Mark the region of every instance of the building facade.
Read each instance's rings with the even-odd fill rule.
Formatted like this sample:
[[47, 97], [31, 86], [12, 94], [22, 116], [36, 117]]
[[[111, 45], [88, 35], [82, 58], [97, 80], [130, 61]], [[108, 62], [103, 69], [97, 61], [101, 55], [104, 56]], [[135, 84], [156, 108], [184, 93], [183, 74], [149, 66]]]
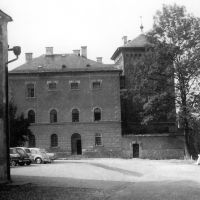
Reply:
[[9, 171], [8, 167], [9, 163], [6, 161], [8, 161], [7, 144], [6, 124], [5, 110], [6, 94], [6, 88], [5, 67], [8, 60], [8, 50], [7, 31], [7, 23], [11, 21], [12, 21], [11, 17], [6, 14], [2, 11], [0, 9], [0, 95], [0, 144], [0, 182], [4, 182], [8, 180], [9, 178]]
[[[170, 113], [171, 117], [167, 119], [168, 112], [165, 112], [160, 120], [151, 122], [146, 125], [142, 125], [140, 117], [140, 113], [143, 107], [144, 103], [136, 102], [134, 98], [136, 95], [141, 94], [140, 89], [141, 88], [137, 88], [137, 82], [140, 82], [140, 76], [138, 76], [139, 67], [143, 67], [139, 63], [143, 55], [150, 49], [148, 48], [153, 48], [153, 45], [149, 42], [144, 34], [140, 34], [139, 36], [132, 40], [128, 41], [126, 36], [123, 37], [124, 45], [118, 48], [114, 53], [111, 59], [113, 60], [118, 68], [122, 70], [121, 83], [123, 83], [121, 86], [121, 93], [129, 91], [133, 91], [129, 98], [121, 99], [122, 125], [122, 133], [123, 137], [122, 144], [122, 151], [126, 156], [131, 157], [150, 158], [155, 159], [184, 158], [184, 139], [183, 135], [178, 135], [176, 128], [176, 117], [175, 103], [174, 98], [170, 98], [166, 102], [162, 102], [167, 104], [167, 109]], [[154, 93], [153, 88], [154, 81], [148, 80], [148, 85], [147, 83], [146, 89], [143, 89], [142, 94], [147, 101], [150, 95]], [[166, 86], [164, 91], [167, 92], [173, 97], [174, 95], [174, 81], [173, 74], [171, 74], [170, 79], [168, 85], [165, 79], [163, 81]]]
[[119, 156], [121, 149], [121, 123], [120, 100], [120, 76], [121, 70], [116, 69], [113, 65], [104, 65], [98, 57], [98, 62], [87, 59], [87, 47], [82, 47], [81, 56], [79, 51], [76, 51], [72, 54], [53, 54], [53, 48], [46, 48], [46, 54], [36, 58], [32, 58], [32, 53], [26, 53], [26, 63], [23, 65], [9, 72], [10, 98], [18, 108], [17, 113], [24, 113], [31, 123], [31, 130], [33, 134], [30, 138], [28, 145], [43, 148], [63, 154], [63, 156], [76, 155], [83, 155], [92, 157], [113, 156]]

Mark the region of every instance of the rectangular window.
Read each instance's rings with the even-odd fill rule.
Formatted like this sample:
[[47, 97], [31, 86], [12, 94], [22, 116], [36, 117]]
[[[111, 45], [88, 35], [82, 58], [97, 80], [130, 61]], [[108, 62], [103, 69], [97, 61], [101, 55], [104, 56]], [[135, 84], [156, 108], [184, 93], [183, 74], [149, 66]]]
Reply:
[[28, 98], [32, 98], [35, 97], [35, 85], [32, 83], [30, 83], [26, 85], [27, 95]]
[[96, 81], [92, 81], [92, 89], [100, 89], [101, 87], [101, 82], [103, 81], [99, 80], [94, 80]]
[[95, 135], [95, 146], [102, 146], [102, 135], [98, 133]]
[[47, 81], [48, 89], [48, 90], [53, 91], [51, 90], [56, 90], [57, 88], [57, 81]]
[[71, 90], [78, 90], [79, 88], [80, 81], [70, 81], [70, 86]]

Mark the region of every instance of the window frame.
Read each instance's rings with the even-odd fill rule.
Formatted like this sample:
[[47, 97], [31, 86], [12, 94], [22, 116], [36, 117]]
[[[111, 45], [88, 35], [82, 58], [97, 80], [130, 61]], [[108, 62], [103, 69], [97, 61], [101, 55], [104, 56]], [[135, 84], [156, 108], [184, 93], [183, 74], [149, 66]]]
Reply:
[[[56, 91], [57, 89], [58, 81], [47, 81], [47, 85], [48, 91]], [[50, 84], [55, 84], [55, 88], [50, 88], [50, 86], [49, 88]]]
[[103, 146], [102, 134], [100, 133], [95, 133], [95, 146]]
[[58, 135], [54, 133], [52, 135], [51, 133], [50, 140], [50, 144], [52, 148], [58, 147]]
[[[80, 121], [80, 110], [77, 108], [73, 108], [71, 112], [72, 122], [75, 122], [76, 123]], [[75, 111], [79, 111], [75, 113], [72, 112]], [[76, 117], [76, 115], [77, 115], [77, 116]]]
[[[73, 90], [80, 90], [80, 81], [78, 80], [74, 80], [72, 81], [73, 80], [69, 81], [70, 89]], [[77, 84], [78, 87], [72, 87], [72, 84]]]
[[[34, 109], [29, 109], [27, 113], [27, 116], [29, 123], [33, 123], [31, 124], [36, 123], [36, 113]], [[32, 110], [34, 114], [34, 120], [33, 121], [29, 120], [29, 114]]]
[[[96, 80], [92, 80], [91, 82], [91, 86], [92, 90], [97, 90], [102, 89], [102, 80], [98, 80], [100, 79]], [[95, 82], [96, 83], [99, 83], [99, 87], [94, 87]]]
[[[98, 107], [95, 107], [93, 110], [93, 118], [94, 122], [97, 122], [102, 120], [102, 109]], [[96, 119], [98, 116], [95, 115], [100, 114], [100, 119]], [[99, 110], [101, 112], [96, 113], [98, 112], [95, 113], [95, 110]]]
[[[36, 98], [36, 91], [35, 86], [35, 82], [27, 82], [26, 85], [26, 98], [32, 99], [30, 98]], [[32, 88], [27, 87], [30, 85], [34, 85], [33, 86]], [[33, 94], [32, 96], [32, 91], [29, 92], [29, 88], [31, 91], [33, 88]]]
[[[57, 123], [58, 121], [58, 113], [57, 109], [53, 108], [49, 111], [49, 118], [51, 125], [53, 123]], [[55, 113], [51, 113], [54, 111], [55, 111]], [[55, 119], [56, 119], [56, 120], [55, 121]]]

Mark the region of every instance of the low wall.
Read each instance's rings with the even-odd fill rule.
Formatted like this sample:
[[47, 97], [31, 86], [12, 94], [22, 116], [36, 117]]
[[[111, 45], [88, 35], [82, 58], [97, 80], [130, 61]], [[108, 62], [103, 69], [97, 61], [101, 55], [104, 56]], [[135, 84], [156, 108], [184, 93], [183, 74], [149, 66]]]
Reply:
[[132, 158], [133, 156], [133, 144], [139, 144], [139, 158], [150, 159], [183, 159], [184, 157], [184, 137], [179, 135], [157, 134], [151, 135], [129, 135], [123, 136], [122, 141], [122, 151], [123, 157], [128, 158]]

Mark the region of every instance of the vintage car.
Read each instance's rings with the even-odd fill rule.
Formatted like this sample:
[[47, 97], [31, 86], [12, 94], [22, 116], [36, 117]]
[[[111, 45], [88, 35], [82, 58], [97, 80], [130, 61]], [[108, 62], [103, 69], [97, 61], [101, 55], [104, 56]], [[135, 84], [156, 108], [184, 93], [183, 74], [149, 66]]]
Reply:
[[10, 148], [10, 164], [11, 166], [18, 165], [22, 166], [26, 164], [26, 165], [30, 165], [31, 164], [31, 160], [26, 152], [20, 147], [12, 147], [14, 148]]
[[32, 161], [33, 161], [38, 164], [45, 163], [51, 163], [51, 160], [44, 149], [36, 148], [29, 148], [29, 149], [31, 153], [31, 157]]

